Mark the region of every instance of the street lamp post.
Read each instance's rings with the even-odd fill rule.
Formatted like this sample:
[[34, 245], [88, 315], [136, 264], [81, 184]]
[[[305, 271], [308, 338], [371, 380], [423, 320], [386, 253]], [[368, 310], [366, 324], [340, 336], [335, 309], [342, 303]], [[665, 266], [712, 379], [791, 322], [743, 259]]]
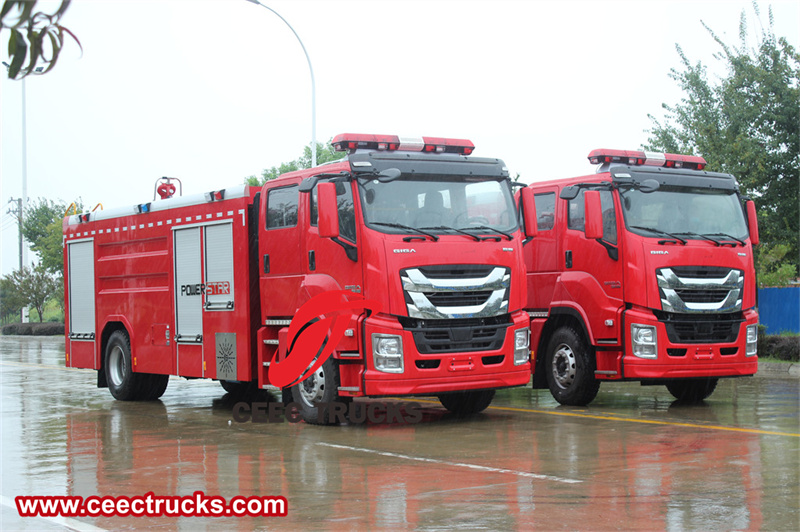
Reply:
[[270, 11], [280, 18], [290, 29], [297, 39], [306, 57], [310, 71], [311, 81], [311, 89], [312, 107], [311, 111], [312, 133], [311, 132], [312, 140], [311, 145], [312, 167], [316, 166], [316, 116], [315, 93], [315, 79], [312, 64], [308, 53], [302, 41], [297, 33], [291, 25], [275, 10], [263, 4], [258, 0], [246, 0], [260, 6]]
[[[21, 80], [21, 108], [22, 136], [21, 140], [22, 148], [22, 170], [21, 174], [22, 182], [22, 196], [18, 201], [19, 244], [20, 246], [20, 273], [22, 273], [22, 268], [27, 266], [27, 245], [24, 245], [24, 238], [22, 233], [22, 229], [24, 218], [24, 212], [27, 207], [28, 202], [27, 185], [27, 139], [26, 116], [26, 91], [25, 76]], [[21, 308], [21, 322], [28, 322], [28, 306]], [[4, 61], [3, 64], [8, 70], [11, 66]], [[38, 67], [33, 71], [41, 72], [42, 68]]]
[[[26, 91], [25, 76], [21, 80], [21, 117], [22, 127], [21, 131], [22, 159], [22, 171], [21, 175], [22, 181], [22, 191], [21, 202], [19, 208], [19, 219], [20, 235], [24, 218], [24, 211], [27, 206], [28, 201], [27, 186], [27, 141], [26, 118]], [[27, 246], [21, 245], [21, 252], [20, 261], [22, 265], [27, 266]], [[10, 66], [7, 62], [2, 63], [8, 70]], [[42, 68], [36, 68], [37, 73]], [[21, 240], [24, 237], [20, 236]]]

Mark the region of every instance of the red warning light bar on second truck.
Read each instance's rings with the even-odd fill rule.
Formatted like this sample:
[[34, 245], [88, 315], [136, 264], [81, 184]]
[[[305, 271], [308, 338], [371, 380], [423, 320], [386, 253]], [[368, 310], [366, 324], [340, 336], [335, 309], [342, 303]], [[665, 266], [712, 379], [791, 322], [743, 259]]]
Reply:
[[588, 158], [591, 164], [620, 163], [635, 166], [659, 166], [671, 168], [683, 168], [697, 170], [703, 170], [707, 164], [704, 158], [696, 156], [640, 151], [597, 149], [589, 153]]
[[454, 153], [464, 155], [471, 155], [475, 148], [471, 140], [433, 137], [401, 137], [394, 135], [354, 134], [346, 133], [338, 135], [333, 139], [332, 143], [336, 151], [353, 151], [361, 149], [388, 151], [407, 151], [437, 153]]

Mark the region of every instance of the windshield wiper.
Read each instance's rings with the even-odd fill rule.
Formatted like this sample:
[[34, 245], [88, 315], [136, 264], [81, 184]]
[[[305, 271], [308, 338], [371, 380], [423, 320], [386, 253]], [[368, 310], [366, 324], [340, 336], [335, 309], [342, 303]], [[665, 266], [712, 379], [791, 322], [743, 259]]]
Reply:
[[[729, 245], [730, 246], [735, 247], [739, 245], [745, 246], [745, 242], [739, 239], [727, 234], [723, 233], [719, 233], [699, 234], [691, 232], [681, 232], [680, 235], [685, 235], [697, 237], [713, 242], [717, 247]], [[712, 237], [720, 236], [726, 239], [732, 240], [736, 242], [728, 242], [722, 241]]]
[[[631, 228], [636, 229], [649, 231], [655, 234], [666, 236], [672, 239], [675, 244], [679, 242], [683, 245], [687, 245], [687, 241], [673, 234], [666, 232], [653, 228], [641, 226], [631, 226]], [[658, 242], [661, 244], [668, 242], [663, 240]]]
[[725, 233], [712, 233], [705, 235], [700, 235], [705, 237], [706, 236], [710, 237], [717, 236], [723, 237], [726, 239], [732, 240], [736, 242], [743, 247], [747, 244], [742, 240]]
[[476, 241], [480, 241], [484, 239], [478, 236], [463, 230], [447, 226], [434, 226], [432, 227], [424, 227], [420, 229], [429, 230], [449, 230], [457, 232], [468, 236], [472, 238]]
[[483, 225], [477, 225], [459, 229], [462, 231], [473, 230], [488, 230], [494, 232], [498, 234], [506, 237], [509, 241], [513, 239], [512, 235], [489, 226]]
[[[372, 222], [371, 225], [376, 225], [389, 227], [408, 230], [417, 232], [430, 238], [434, 241], [438, 241], [439, 237], [438, 236], [419, 229], [414, 227], [396, 223], [380, 222]], [[413, 239], [422, 237], [404, 237], [403, 240], [407, 242]]]
[[706, 235], [694, 233], [695, 232], [681, 232], [677, 234], [684, 235], [698, 237], [699, 237], [712, 242], [718, 247], [723, 245], [721, 242]]

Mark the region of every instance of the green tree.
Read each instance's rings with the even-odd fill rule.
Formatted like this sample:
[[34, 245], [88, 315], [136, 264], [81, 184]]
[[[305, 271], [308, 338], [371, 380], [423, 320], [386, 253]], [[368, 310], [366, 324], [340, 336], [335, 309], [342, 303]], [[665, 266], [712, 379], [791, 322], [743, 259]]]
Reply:
[[[285, 162], [278, 166], [263, 170], [260, 176], [251, 176], [245, 179], [245, 183], [251, 186], [261, 186], [268, 181], [276, 178], [283, 174], [298, 170], [311, 168], [311, 146], [309, 145], [304, 147], [303, 153], [299, 158], [289, 162]], [[317, 161], [318, 165], [344, 158], [344, 154], [335, 151], [333, 147], [331, 138], [327, 144], [316, 143]]]
[[11, 79], [21, 79], [33, 73], [46, 73], [54, 67], [62, 50], [66, 35], [71, 36], [82, 50], [80, 42], [72, 32], [59, 23], [72, 0], [62, 0], [57, 10], [51, 14], [35, 10], [37, 0], [5, 0], [0, 11], [0, 31], [9, 30], [8, 51], [10, 62], [7, 75]]
[[9, 274], [0, 279], [0, 321], [6, 323], [19, 320], [21, 310], [27, 303]]
[[[760, 235], [763, 244], [757, 254], [760, 274], [786, 272], [785, 264], [789, 263], [793, 277], [798, 274], [798, 233], [800, 222], [798, 203], [800, 176], [800, 142], [798, 132], [800, 125], [800, 56], [785, 38], [775, 36], [771, 8], [768, 15], [769, 25], [763, 28], [758, 5], [755, 1], [753, 6], [758, 24], [757, 30], [749, 31], [746, 14], [742, 12], [739, 28], [739, 46], [724, 43], [711, 28], [703, 24], [720, 49], [713, 57], [727, 68], [727, 75], [713, 83], [709, 81], [706, 66], [700, 62], [692, 63], [678, 44], [676, 46], [682, 65], [681, 70], [671, 69], [670, 76], [684, 90], [685, 96], [675, 105], [662, 104], [666, 114], [663, 122], [649, 115], [654, 125], [646, 149], [677, 153], [700, 154], [708, 160], [707, 170], [730, 173], [736, 176], [744, 192], [755, 201], [758, 211]], [[787, 248], [780, 263], [761, 264], [760, 258], [779, 245]], [[755, 38], [754, 46], [748, 46], [748, 38]]]
[[58, 290], [60, 286], [59, 282], [54, 275], [49, 272], [41, 263], [32, 269], [25, 267], [21, 270], [16, 270], [6, 277], [10, 280], [13, 285], [13, 292], [23, 303], [23, 305], [28, 305], [36, 310], [38, 314], [40, 323], [43, 321], [43, 315], [45, 304], [52, 298], [59, 294]]
[[[30, 244], [33, 251], [37, 253], [46, 270], [54, 274], [63, 272], [62, 221], [67, 207], [64, 202], [38, 198], [38, 200], [30, 202], [26, 208], [22, 228], [23, 236]], [[78, 211], [82, 208], [81, 201], [77, 201]]]

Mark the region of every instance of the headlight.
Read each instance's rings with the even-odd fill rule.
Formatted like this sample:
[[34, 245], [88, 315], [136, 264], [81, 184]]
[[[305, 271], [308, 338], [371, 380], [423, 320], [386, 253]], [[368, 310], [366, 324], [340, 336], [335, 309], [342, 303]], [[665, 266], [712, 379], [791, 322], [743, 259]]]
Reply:
[[636, 324], [631, 324], [631, 331], [632, 348], [634, 356], [642, 358], [657, 359], [657, 332], [655, 326]]
[[530, 341], [530, 330], [527, 328], [515, 330], [515, 337], [514, 365], [522, 365], [528, 362], [530, 358], [530, 351], [529, 347]]
[[383, 372], [392, 373], [403, 373], [404, 369], [402, 339], [399, 335], [392, 335], [372, 333], [373, 358], [376, 369]]
[[748, 325], [746, 329], [746, 356], [753, 356], [757, 355], [757, 350], [758, 328], [757, 323], [752, 325]]

